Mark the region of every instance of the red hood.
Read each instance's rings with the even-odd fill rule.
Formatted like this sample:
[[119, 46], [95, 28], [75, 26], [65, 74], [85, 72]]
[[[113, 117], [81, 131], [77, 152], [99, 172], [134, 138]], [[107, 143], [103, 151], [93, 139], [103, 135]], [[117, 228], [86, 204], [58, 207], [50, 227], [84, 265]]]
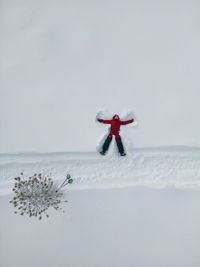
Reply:
[[[113, 116], [113, 120], [120, 120], [119, 116], [120, 115], [116, 114]], [[115, 119], [115, 116], [118, 116], [118, 119]]]

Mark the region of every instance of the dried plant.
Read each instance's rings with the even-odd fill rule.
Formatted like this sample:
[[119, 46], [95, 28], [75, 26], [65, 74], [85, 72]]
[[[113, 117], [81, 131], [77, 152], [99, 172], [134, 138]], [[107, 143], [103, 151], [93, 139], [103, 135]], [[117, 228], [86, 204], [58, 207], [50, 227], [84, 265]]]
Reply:
[[64, 192], [65, 187], [73, 182], [70, 175], [66, 175], [66, 178], [62, 184], [60, 185], [56, 183], [49, 177], [44, 176], [40, 173], [36, 173], [32, 176], [25, 180], [23, 173], [21, 173], [20, 176], [14, 178], [15, 182], [13, 190], [15, 194], [12, 200], [10, 201], [14, 206], [18, 210], [14, 213], [22, 215], [27, 214], [31, 217], [34, 216], [41, 220], [44, 214], [48, 219], [49, 215], [45, 212], [49, 209], [48, 208], [52, 207], [56, 210], [64, 211], [60, 207], [61, 202], [67, 202], [66, 200], [62, 200]]

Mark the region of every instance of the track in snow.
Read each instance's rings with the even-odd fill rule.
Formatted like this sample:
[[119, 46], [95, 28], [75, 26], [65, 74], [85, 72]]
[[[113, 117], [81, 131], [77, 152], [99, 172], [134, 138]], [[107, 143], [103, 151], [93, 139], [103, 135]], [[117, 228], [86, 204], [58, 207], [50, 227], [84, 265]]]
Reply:
[[6, 194], [10, 192], [13, 184], [13, 178], [23, 171], [25, 175], [31, 175], [37, 172], [41, 172], [45, 174], [51, 174], [54, 179], [59, 180], [63, 179], [67, 173], [71, 174], [74, 180], [74, 185], [70, 188], [77, 190], [92, 188], [114, 188], [132, 186], [152, 186], [160, 188], [168, 186], [173, 186], [179, 188], [185, 188], [200, 189], [200, 149], [195, 148], [175, 147], [168, 148], [146, 149], [136, 149], [128, 154], [127, 157], [119, 157], [115, 155], [109, 155], [104, 157], [95, 153], [50, 153], [44, 154], [40, 153], [20, 154], [0, 154], [0, 194]]

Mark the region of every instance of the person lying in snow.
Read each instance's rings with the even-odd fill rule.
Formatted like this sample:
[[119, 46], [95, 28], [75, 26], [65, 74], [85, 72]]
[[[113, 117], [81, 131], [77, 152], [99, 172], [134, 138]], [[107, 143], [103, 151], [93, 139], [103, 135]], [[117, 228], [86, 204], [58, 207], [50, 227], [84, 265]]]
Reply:
[[98, 119], [99, 122], [107, 124], [111, 124], [111, 127], [110, 132], [103, 145], [102, 150], [100, 153], [100, 154], [105, 155], [107, 151], [112, 140], [112, 137], [114, 134], [115, 138], [119, 152], [121, 156], [125, 156], [126, 155], [124, 151], [124, 149], [121, 138], [119, 134], [120, 128], [121, 125], [125, 125], [133, 122], [135, 120], [133, 119], [125, 121], [121, 121], [118, 115], [116, 114], [115, 114], [112, 119], [113, 120], [108, 120]]

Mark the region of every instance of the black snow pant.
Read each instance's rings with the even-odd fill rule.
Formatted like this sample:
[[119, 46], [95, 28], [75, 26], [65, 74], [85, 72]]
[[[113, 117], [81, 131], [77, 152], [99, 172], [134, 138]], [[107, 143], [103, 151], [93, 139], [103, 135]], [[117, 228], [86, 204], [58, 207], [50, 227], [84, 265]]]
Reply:
[[124, 149], [123, 144], [121, 138], [122, 137], [118, 137], [117, 139], [116, 137], [116, 141], [118, 148], [118, 149], [120, 153], [124, 153]]
[[[105, 141], [103, 145], [103, 152], [105, 153], [108, 149], [112, 140], [112, 136], [108, 136]], [[120, 153], [124, 153], [124, 149], [121, 138], [122, 137], [119, 137], [115, 138], [118, 148], [119, 152]]]

